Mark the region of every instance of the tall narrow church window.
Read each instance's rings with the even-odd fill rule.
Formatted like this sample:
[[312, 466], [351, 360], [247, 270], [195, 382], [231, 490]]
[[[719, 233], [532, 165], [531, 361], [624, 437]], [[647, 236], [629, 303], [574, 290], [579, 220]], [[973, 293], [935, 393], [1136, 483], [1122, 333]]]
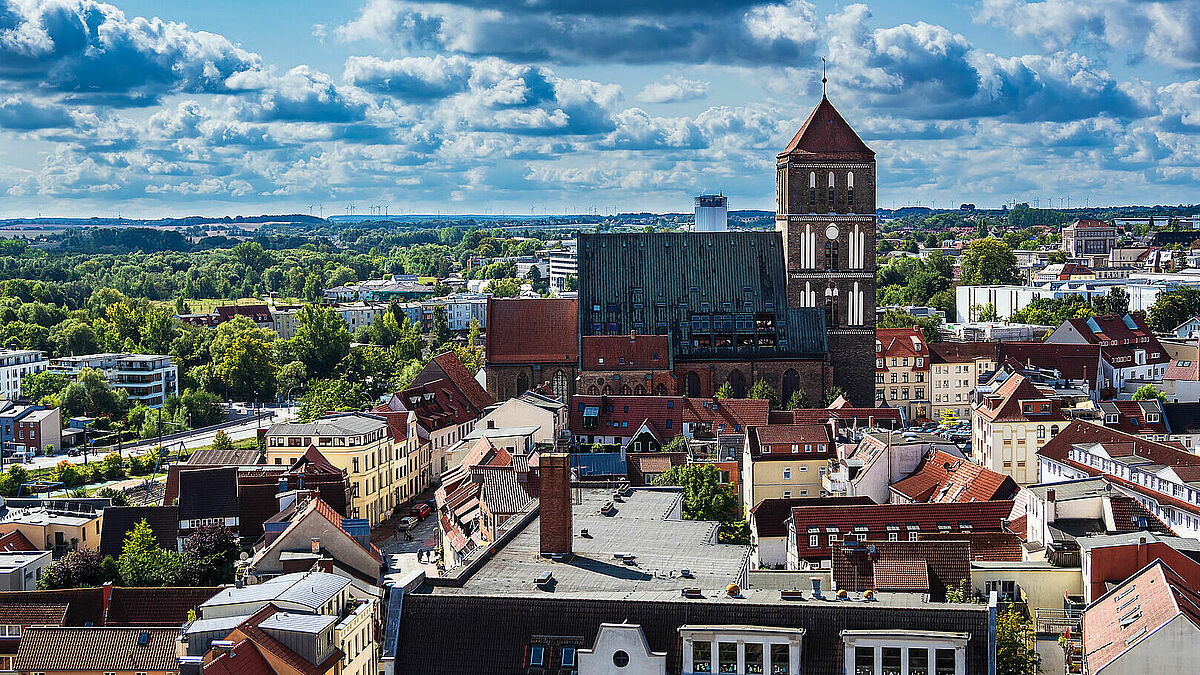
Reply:
[[815, 209], [816, 191], [816, 176], [815, 171], [810, 173], [810, 182], [809, 205]]
[[825, 301], [825, 312], [826, 326], [829, 327], [833, 326], [834, 312], [833, 298], [831, 295], [827, 295]]
[[834, 203], [835, 195], [835, 179], [834, 172], [830, 171], [828, 175], [828, 186], [827, 203], [828, 211], [832, 213], [835, 209]]
[[851, 213], [856, 212], [854, 200], [854, 175], [852, 171], [847, 174], [847, 203], [848, 209]]

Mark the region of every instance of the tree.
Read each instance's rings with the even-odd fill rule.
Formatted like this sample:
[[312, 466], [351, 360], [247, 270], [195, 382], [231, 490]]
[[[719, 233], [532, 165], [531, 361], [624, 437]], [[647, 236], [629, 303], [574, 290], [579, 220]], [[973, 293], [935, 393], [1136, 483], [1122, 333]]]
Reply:
[[905, 312], [894, 310], [889, 310], [877, 320], [876, 328], [911, 328], [915, 326], [921, 327], [924, 339], [928, 343], [941, 342], [941, 337], [939, 328], [941, 323], [939, 318], [935, 317], [925, 318], [919, 318]]
[[1166, 403], [1166, 394], [1151, 384], [1145, 384], [1138, 388], [1132, 397], [1133, 400], [1137, 401], [1157, 399], [1162, 402]]
[[1154, 304], [1149, 311], [1149, 322], [1154, 329], [1161, 332], [1167, 332], [1172, 330], [1189, 319], [1200, 314], [1200, 289], [1185, 287], [1175, 287], [1159, 293]]
[[213, 442], [211, 447], [215, 451], [219, 451], [226, 452], [234, 450], [233, 442], [223, 430], [218, 430], [214, 436]]
[[179, 554], [159, 548], [154, 534], [147, 521], [143, 519], [125, 535], [122, 551], [116, 562], [122, 584], [126, 586], [164, 586], [179, 576]]
[[104, 374], [97, 370], [86, 368], [79, 372], [76, 381], [68, 385], [62, 392], [62, 405], [70, 417], [82, 415], [116, 417], [121, 416], [128, 406], [128, 394], [122, 389], [113, 389]]
[[140, 343], [143, 348], [152, 353], [161, 354], [168, 353], [176, 333], [176, 321], [171, 310], [163, 306], [152, 306], [146, 310], [142, 317], [142, 322], [140, 330]]
[[467, 346], [470, 348], [476, 348], [481, 330], [480, 323], [477, 318], [472, 317], [469, 326], [467, 338]]
[[105, 577], [103, 567], [103, 558], [97, 550], [80, 549], [68, 553], [58, 560], [51, 563], [45, 570], [37, 583], [39, 590], [45, 590], [98, 586], [109, 580]]
[[771, 409], [779, 409], [779, 401], [778, 396], [773, 388], [763, 380], [759, 379], [753, 384], [749, 392], [748, 399], [760, 399], [767, 400]]
[[40, 401], [48, 397], [61, 397], [62, 392], [71, 383], [68, 375], [47, 371], [24, 374], [21, 380], [21, 394], [33, 401]]
[[978, 305], [972, 306], [971, 311], [974, 316], [976, 321], [983, 322], [995, 322], [1000, 320], [999, 316], [994, 303], [989, 302], [983, 305]]
[[974, 240], [962, 258], [960, 282], [965, 285], [976, 285], [1017, 283], [1021, 280], [1015, 255], [1008, 246], [993, 237]]
[[275, 353], [269, 344], [252, 334], [244, 334], [235, 338], [233, 342], [224, 352], [223, 356], [216, 366], [215, 374], [220, 381], [227, 395], [244, 400], [256, 399], [263, 400], [273, 395], [276, 389], [278, 368], [275, 358]]
[[97, 334], [91, 325], [78, 318], [69, 318], [50, 328], [48, 339], [56, 355], [61, 356], [69, 356], [96, 353], [99, 349]]
[[97, 492], [96, 496], [109, 499], [112, 506], [118, 507], [125, 506], [130, 506], [128, 497], [123, 491], [117, 490], [111, 487], [104, 487]]
[[215, 394], [207, 391], [188, 389], [178, 398], [179, 406], [182, 410], [185, 424], [190, 428], [200, 428], [217, 424], [225, 420], [226, 414], [220, 398]]
[[972, 591], [970, 584], [970, 579], [964, 577], [959, 584], [948, 586], [946, 592], [946, 602], [958, 604], [969, 604], [973, 602]]
[[348, 382], [344, 379], [313, 381], [301, 400], [299, 416], [302, 421], [307, 422], [320, 417], [328, 412], [341, 411], [354, 411], [362, 409], [367, 403], [361, 383]]
[[496, 297], [519, 297], [521, 288], [521, 280], [513, 278], [503, 278], [492, 280], [487, 287], [487, 292]]
[[298, 359], [304, 363], [309, 374], [316, 377], [327, 377], [333, 372], [337, 365], [348, 353], [351, 339], [345, 323], [333, 308], [327, 306], [305, 305], [297, 315], [297, 335], [290, 341]]
[[1053, 251], [1048, 255], [1047, 259], [1050, 264], [1057, 264], [1066, 263], [1067, 259], [1065, 253], [1061, 251]]
[[681, 486], [683, 494], [682, 510], [684, 518], [694, 520], [729, 522], [737, 516], [737, 498], [731, 485], [720, 483], [720, 475], [716, 467], [709, 463], [695, 463], [679, 466], [674, 466], [657, 477], [652, 483], [657, 486]]
[[182, 548], [188, 563], [196, 566], [200, 584], [213, 586], [233, 582], [235, 574], [235, 564], [241, 552], [238, 538], [229, 528], [219, 524], [200, 527], [184, 540]]
[[806, 392], [801, 389], [799, 389], [793, 393], [787, 403], [787, 409], [791, 410], [812, 408], [811, 403]]
[[1032, 624], [1017, 612], [1010, 608], [998, 614], [996, 625], [996, 675], [1037, 675], [1041, 669], [1041, 659], [1034, 646]]
[[714, 395], [714, 398], [719, 399], [730, 399], [734, 398], [734, 392], [730, 382], [726, 381], [718, 388]]
[[1101, 313], [1107, 315], [1123, 316], [1129, 312], [1130, 297], [1125, 289], [1119, 286], [1114, 286], [1102, 300], [1103, 309]]
[[433, 311], [433, 324], [430, 339], [430, 344], [435, 347], [443, 345], [450, 341], [452, 334], [448, 325], [445, 309], [444, 305], [436, 305]]
[[841, 386], [833, 385], [826, 390], [823, 397], [823, 404], [827, 407], [840, 397], [846, 397], [846, 392]]

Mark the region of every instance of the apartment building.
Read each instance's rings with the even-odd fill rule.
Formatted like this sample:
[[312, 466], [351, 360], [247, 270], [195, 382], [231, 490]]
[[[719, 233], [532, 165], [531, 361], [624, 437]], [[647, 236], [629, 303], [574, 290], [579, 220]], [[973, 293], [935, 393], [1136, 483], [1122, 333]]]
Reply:
[[47, 369], [48, 363], [44, 352], [36, 350], [22, 350], [0, 349], [0, 399], [16, 399], [20, 394], [21, 379], [27, 374], [39, 372]]
[[568, 247], [549, 251], [549, 277], [551, 294], [558, 295], [566, 290], [566, 278], [571, 277], [578, 278], [578, 256], [577, 247], [573, 245]]
[[930, 399], [931, 389], [930, 376], [930, 351], [920, 327], [893, 329], [876, 329], [876, 401], [885, 401], [888, 406], [902, 410], [909, 421], [927, 417], [931, 414]]
[[744, 509], [746, 513], [764, 499], [788, 499], [821, 495], [823, 477], [828, 469], [830, 459], [837, 456], [828, 426], [815, 425], [770, 425], [749, 427], [745, 435], [742, 468], [744, 474], [742, 484]]
[[1117, 238], [1117, 228], [1100, 220], [1090, 219], [1080, 219], [1062, 229], [1062, 250], [1070, 257], [1077, 257], [1087, 255], [1109, 255], [1115, 246]]
[[388, 517], [397, 503], [397, 489], [393, 482], [395, 451], [387, 419], [380, 416], [366, 413], [335, 413], [307, 423], [284, 423], [272, 425], [267, 434], [266, 464], [290, 466], [313, 446], [335, 467], [345, 470], [351, 485], [351, 499], [347, 517], [369, 520], [372, 527]]
[[1061, 409], [1061, 401], [1042, 391], [1023, 375], [1014, 372], [993, 391], [980, 395], [972, 414], [973, 450], [979, 464], [988, 469], [1012, 477], [1020, 486], [1038, 482], [1037, 452], [1069, 422]]
[[944, 342], [929, 345], [931, 364], [932, 411], [930, 416], [935, 420], [949, 414], [963, 420], [970, 419], [975, 390], [979, 375], [996, 370], [996, 344], [992, 342], [953, 343]]
[[89, 368], [101, 371], [114, 388], [125, 390], [134, 405], [140, 403], [152, 408], [160, 407], [168, 396], [178, 395], [178, 369], [169, 356], [126, 353], [103, 353], [90, 355], [62, 357], [51, 360], [47, 369], [74, 377], [84, 369]]

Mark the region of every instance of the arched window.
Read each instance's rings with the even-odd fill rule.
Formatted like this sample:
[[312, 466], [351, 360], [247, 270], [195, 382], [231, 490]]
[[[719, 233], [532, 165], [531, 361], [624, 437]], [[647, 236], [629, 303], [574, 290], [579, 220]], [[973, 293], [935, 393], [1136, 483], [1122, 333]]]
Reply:
[[828, 212], [834, 212], [835, 208], [835, 177], [834, 172], [830, 171], [828, 175], [827, 202]]
[[800, 377], [797, 371], [793, 369], [788, 369], [784, 374], [782, 380], [782, 396], [781, 401], [785, 404], [789, 402], [791, 398], [800, 388]]
[[1050, 430], [1051, 436], [1052, 437], [1056, 436], [1059, 431], [1059, 429], [1058, 425], [1052, 425]]
[[825, 301], [825, 318], [827, 327], [831, 327], [835, 325], [834, 321], [836, 310], [835, 312], [834, 299], [832, 295], [827, 295]]
[[666, 396], [668, 392], [664, 384], [660, 383], [655, 387], [654, 394], [657, 396]]
[[734, 369], [730, 375], [728, 380], [732, 389], [734, 398], [743, 398], [746, 394], [746, 383], [744, 377], [739, 370]]
[[640, 384], [634, 388], [634, 394], [640, 396], [645, 394], [645, 388]]
[[827, 241], [825, 245], [826, 260], [827, 270], [834, 270], [838, 269], [838, 245], [836, 241]]
[[816, 176], [815, 171], [810, 173], [810, 183], [809, 204], [815, 211], [816, 187]]
[[519, 396], [525, 393], [529, 388], [529, 379], [526, 373], [522, 372], [517, 375], [516, 382], [516, 395]]
[[1046, 427], [1043, 425], [1039, 425], [1037, 428], [1037, 439], [1044, 439], [1046, 436]]
[[854, 175], [852, 171], [847, 174], [847, 202], [848, 210], [852, 213], [856, 211], [854, 201]]
[[568, 402], [568, 388], [567, 375], [561, 370], [557, 370], [552, 380], [552, 389], [556, 398], [564, 402]]
[[627, 384], [622, 387], [622, 394], [625, 395], [629, 395], [632, 393], [630, 388]]
[[686, 378], [686, 388], [685, 395], [689, 397], [699, 397], [701, 394], [701, 385], [699, 375], [694, 371], [689, 371]]
[[598, 395], [600, 392], [597, 386], [595, 385], [591, 385], [588, 390], [589, 395]]
[[602, 394], [608, 396], [608, 395], [612, 395], [613, 391], [611, 386], [607, 385], [602, 389]]

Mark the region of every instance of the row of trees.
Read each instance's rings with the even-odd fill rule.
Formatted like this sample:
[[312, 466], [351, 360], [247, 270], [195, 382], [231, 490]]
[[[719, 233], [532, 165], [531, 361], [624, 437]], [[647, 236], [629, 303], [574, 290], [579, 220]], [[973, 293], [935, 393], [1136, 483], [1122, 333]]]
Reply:
[[42, 590], [99, 586], [107, 582], [129, 587], [148, 586], [213, 586], [233, 582], [234, 566], [241, 552], [237, 537], [223, 525], [203, 526], [183, 541], [182, 552], [160, 547], [147, 521], [142, 519], [126, 536], [119, 557], [103, 556], [96, 550], [74, 550], [48, 566], [37, 585]]

